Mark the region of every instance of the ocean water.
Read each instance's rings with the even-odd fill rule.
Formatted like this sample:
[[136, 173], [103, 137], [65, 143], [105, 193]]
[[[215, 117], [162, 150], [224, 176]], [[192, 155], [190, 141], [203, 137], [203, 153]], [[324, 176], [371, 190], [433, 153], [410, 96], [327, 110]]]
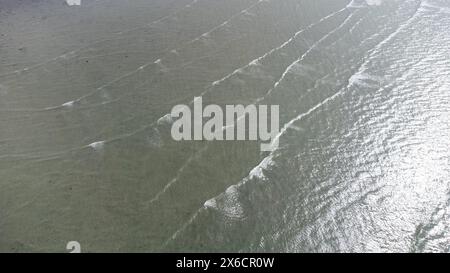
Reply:
[[[450, 3], [445, 0], [143, 0], [22, 1], [3, 0], [0, 4], [0, 252], [65, 252], [68, 241], [78, 241], [84, 252], [450, 252]], [[280, 146], [270, 153], [261, 153], [258, 141], [173, 141], [170, 134], [172, 119], [168, 114], [175, 104], [190, 104], [195, 96], [202, 96], [205, 104], [263, 104], [280, 106]]]

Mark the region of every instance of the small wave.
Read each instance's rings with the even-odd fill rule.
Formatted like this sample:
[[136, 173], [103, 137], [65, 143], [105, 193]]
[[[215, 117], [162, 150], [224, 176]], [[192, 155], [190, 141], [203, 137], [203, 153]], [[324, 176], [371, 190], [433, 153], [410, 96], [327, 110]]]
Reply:
[[95, 150], [96, 151], [103, 149], [104, 145], [105, 145], [105, 141], [97, 141], [99, 142], [94, 142], [88, 145], [87, 146]]
[[217, 203], [215, 199], [213, 199], [215, 198], [211, 199], [207, 201], [204, 203], [204, 207], [207, 208], [217, 209]]
[[260, 60], [258, 59], [256, 59], [252, 61], [249, 63], [249, 66], [257, 66], [261, 65]]
[[373, 76], [366, 73], [358, 72], [351, 76], [349, 80], [349, 86], [360, 85], [358, 86], [371, 87], [376, 87], [378, 86], [377, 82], [378, 84], [381, 80], [379, 77]]
[[256, 17], [257, 15], [246, 10], [243, 12], [244, 17], [245, 16], [252, 17]]
[[347, 6], [347, 8], [365, 8], [369, 6], [378, 6], [382, 5], [383, 1], [381, 0], [352, 0]]
[[265, 169], [266, 171], [269, 167], [274, 165], [274, 160], [273, 162], [272, 156], [267, 156], [269, 157], [264, 158], [262, 162], [257, 166], [250, 171], [249, 176], [250, 179], [257, 178], [262, 179], [265, 177], [264, 172]]
[[215, 198], [209, 200], [205, 203], [205, 207], [215, 209], [227, 217], [233, 219], [242, 219], [245, 215], [244, 210], [241, 204], [238, 199], [239, 199], [239, 195], [238, 186], [232, 185], [222, 194]]
[[80, 6], [81, 4], [81, 0], [66, 0], [66, 3], [70, 6]]
[[366, 0], [366, 3], [370, 6], [379, 6], [384, 2], [381, 0]]
[[73, 107], [75, 102], [74, 101], [71, 101], [64, 103], [61, 105], [62, 107], [71, 108]]
[[361, 0], [352, 0], [347, 6], [347, 8], [362, 8], [367, 7], [367, 3], [365, 1]]
[[161, 126], [162, 125], [169, 125], [173, 123], [173, 119], [170, 113], [168, 114], [167, 114], [161, 117], [157, 120], [157, 124]]

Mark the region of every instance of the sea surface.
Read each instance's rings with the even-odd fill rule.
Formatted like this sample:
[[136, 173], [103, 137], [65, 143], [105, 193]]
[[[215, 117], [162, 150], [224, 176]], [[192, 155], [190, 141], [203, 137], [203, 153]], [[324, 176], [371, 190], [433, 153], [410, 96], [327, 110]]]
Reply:
[[[0, 252], [65, 252], [68, 241], [78, 241], [83, 252], [450, 252], [450, 1], [440, 0], [87, 0], [78, 1], [50, 0], [0, 0]], [[260, 143], [253, 141], [174, 141], [170, 134], [173, 117], [168, 115], [175, 104], [191, 104], [195, 96], [202, 96], [204, 104], [249, 104], [280, 105], [280, 146], [272, 152], [260, 152]]]

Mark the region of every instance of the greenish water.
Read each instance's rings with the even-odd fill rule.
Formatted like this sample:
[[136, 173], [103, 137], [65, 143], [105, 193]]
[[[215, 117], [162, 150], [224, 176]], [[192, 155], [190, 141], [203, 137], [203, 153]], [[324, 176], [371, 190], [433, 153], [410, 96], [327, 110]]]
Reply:
[[[67, 241], [79, 241], [83, 252], [240, 251], [247, 252], [450, 252], [450, 37], [450, 4], [443, 0], [369, 0], [365, 1], [331, 0], [132, 0], [82, 0], [80, 6], [70, 6], [61, 0], [20, 2], [5, 0], [0, 2], [0, 252], [66, 252]], [[205, 104], [274, 104], [280, 106], [280, 147], [271, 153], [261, 153], [257, 141], [174, 142], [170, 136], [171, 119], [167, 115], [175, 104], [187, 103], [201, 94]]]

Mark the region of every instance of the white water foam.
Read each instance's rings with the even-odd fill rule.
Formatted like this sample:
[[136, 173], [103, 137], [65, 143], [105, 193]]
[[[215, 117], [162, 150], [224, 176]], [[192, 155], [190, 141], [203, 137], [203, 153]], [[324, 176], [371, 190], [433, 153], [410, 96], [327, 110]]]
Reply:
[[255, 178], [262, 179], [265, 177], [264, 172], [265, 169], [266, 171], [269, 167], [274, 165], [274, 162], [271, 154], [269, 156], [263, 159], [263, 160], [259, 165], [252, 169], [249, 174], [249, 178], [251, 179]]
[[70, 6], [80, 6], [81, 4], [81, 0], [66, 0], [66, 3]]
[[370, 6], [379, 6], [384, 2], [381, 0], [366, 0], [366, 3]]
[[383, 1], [381, 0], [352, 0], [347, 6], [347, 8], [365, 8], [369, 6], [378, 6], [382, 5]]
[[204, 203], [204, 207], [206, 208], [217, 209], [217, 203], [215, 199], [211, 199], [209, 200]]
[[63, 102], [62, 107], [71, 108], [73, 107], [75, 102], [74, 101], [70, 101], [65, 103], [64, 104]]
[[379, 87], [379, 83], [383, 80], [379, 77], [373, 76], [366, 73], [360, 72], [358, 72], [351, 76], [349, 80], [349, 84], [350, 86], [357, 85], [367, 87]]
[[173, 123], [173, 119], [170, 113], [168, 114], [167, 114], [158, 119], [157, 124], [160, 125], [165, 125], [169, 124], [169, 125]]
[[208, 207], [216, 209], [222, 213], [229, 218], [239, 219], [243, 218], [245, 214], [242, 206], [239, 201], [239, 193], [238, 189], [236, 185], [233, 185], [226, 189], [225, 193], [217, 198], [210, 199], [208, 204], [214, 204], [216, 207]]
[[97, 151], [103, 149], [105, 142], [106, 141], [97, 141], [99, 142], [95, 142], [88, 145], [87, 146]]
[[361, 0], [352, 0], [347, 6], [347, 8], [362, 8], [367, 7], [367, 3], [365, 1]]

